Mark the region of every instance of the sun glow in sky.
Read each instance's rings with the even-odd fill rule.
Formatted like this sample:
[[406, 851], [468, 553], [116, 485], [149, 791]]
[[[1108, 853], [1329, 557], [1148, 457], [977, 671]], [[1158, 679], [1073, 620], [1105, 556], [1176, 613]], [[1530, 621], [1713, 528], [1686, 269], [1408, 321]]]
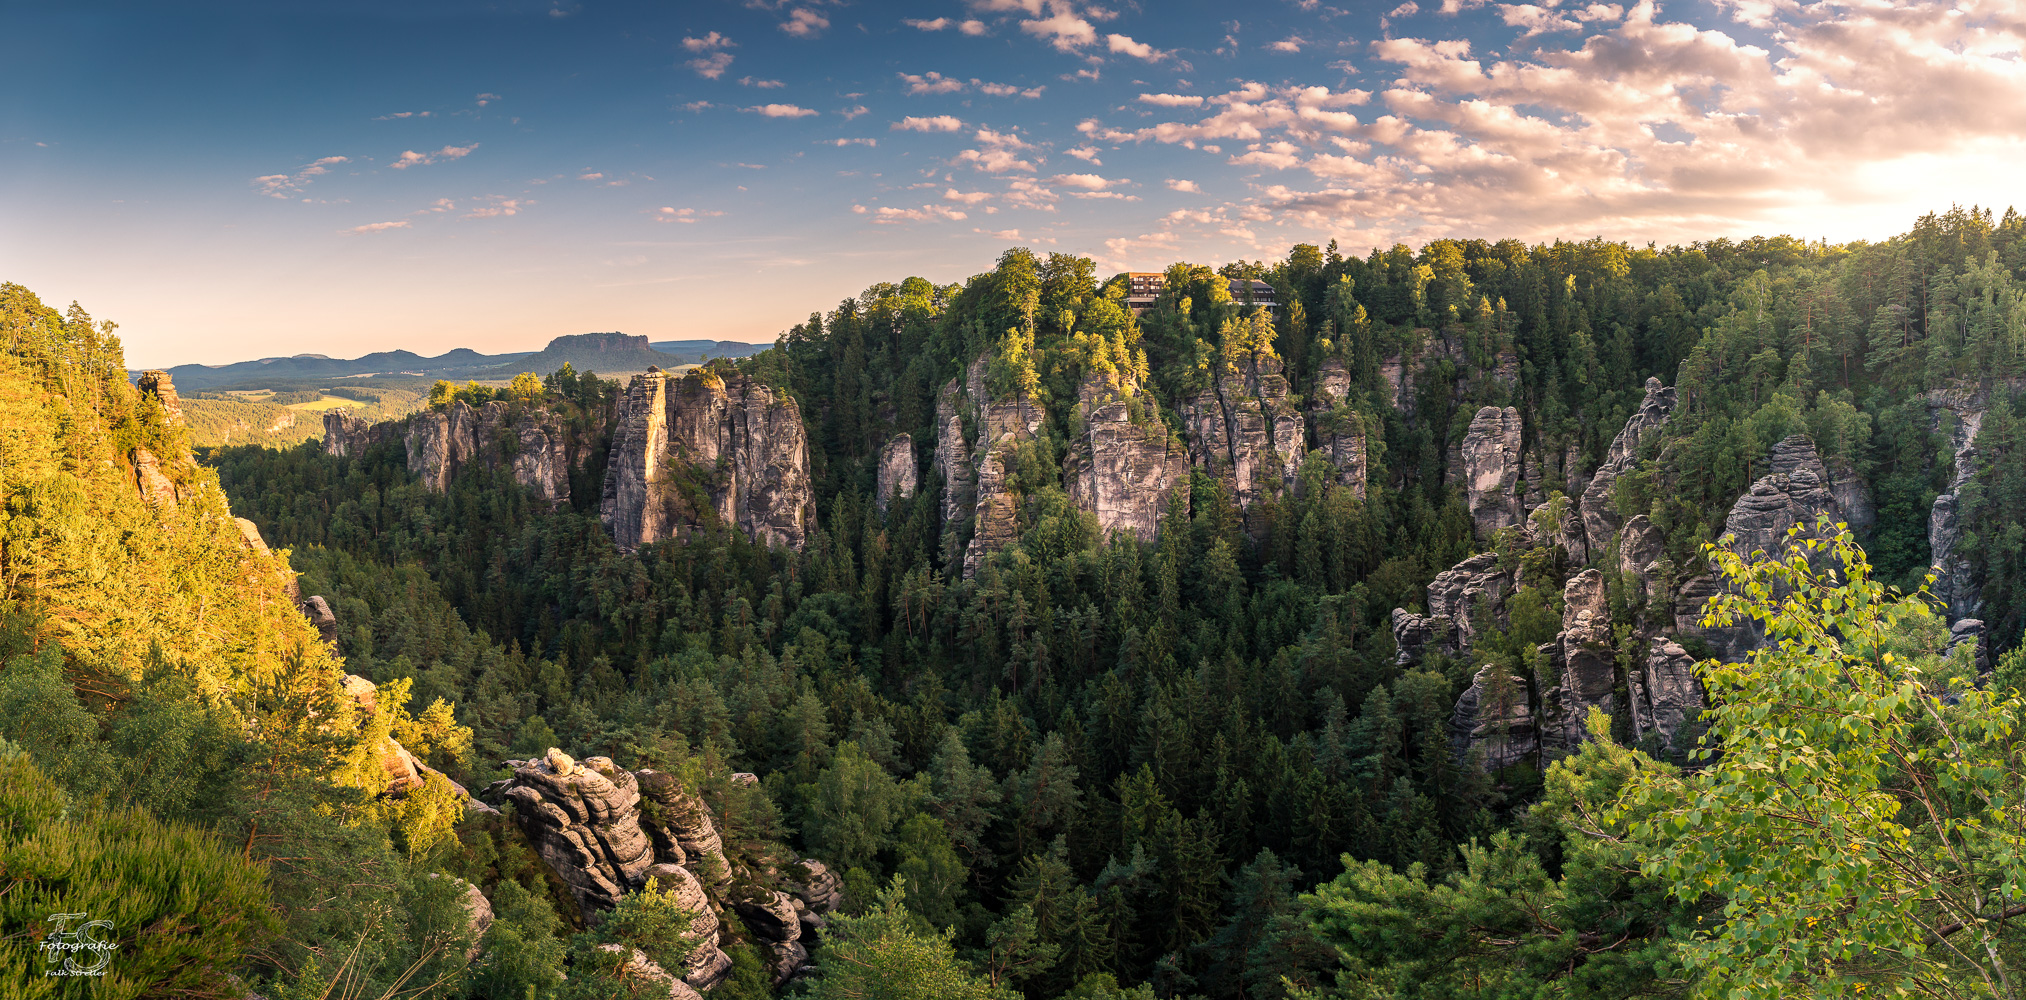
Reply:
[[2026, 205], [2026, 4], [1744, 1], [1663, 3], [1261, 0], [1250, 4], [1097, 0], [686, 0], [643, 4], [584, 0], [218, 0], [170, 5], [84, 1], [0, 11], [12, 65], [0, 97], [0, 277], [120, 322], [131, 364], [164, 365], [303, 353], [536, 349], [555, 335], [588, 331], [760, 341], [880, 280], [963, 281], [1011, 244], [1096, 257], [1101, 272], [1282, 256], [1293, 243], [1337, 240], [1346, 253], [1440, 237], [1661, 241], [1777, 233], [1834, 240], [1886, 237], [1951, 204]]

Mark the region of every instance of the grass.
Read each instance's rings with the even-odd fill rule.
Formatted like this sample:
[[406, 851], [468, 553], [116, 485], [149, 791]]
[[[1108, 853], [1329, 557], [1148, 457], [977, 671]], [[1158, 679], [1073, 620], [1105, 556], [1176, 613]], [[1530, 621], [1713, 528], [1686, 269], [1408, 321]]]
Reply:
[[304, 411], [322, 411], [340, 408], [364, 408], [367, 404], [362, 401], [327, 395], [316, 401], [311, 402], [288, 404], [288, 409]]

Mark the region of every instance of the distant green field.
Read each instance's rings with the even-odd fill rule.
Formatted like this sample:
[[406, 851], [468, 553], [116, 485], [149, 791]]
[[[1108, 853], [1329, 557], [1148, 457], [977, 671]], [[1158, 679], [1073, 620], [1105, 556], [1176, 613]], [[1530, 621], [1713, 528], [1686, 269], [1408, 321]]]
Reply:
[[427, 400], [427, 383], [417, 379], [349, 380], [338, 386], [305, 384], [300, 380], [278, 381], [270, 385], [242, 383], [233, 387], [186, 395], [181, 403], [192, 432], [192, 444], [198, 447], [253, 444], [284, 449], [323, 435], [323, 412], [343, 408], [370, 422], [397, 418], [422, 407]]

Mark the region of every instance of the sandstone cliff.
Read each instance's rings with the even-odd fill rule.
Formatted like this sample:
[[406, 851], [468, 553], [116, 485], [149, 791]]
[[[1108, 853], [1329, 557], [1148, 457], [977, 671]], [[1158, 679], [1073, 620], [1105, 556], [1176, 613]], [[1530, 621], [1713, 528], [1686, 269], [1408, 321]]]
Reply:
[[1642, 403], [1613, 440], [1605, 460], [1581, 491], [1579, 504], [1588, 554], [1593, 557], [1607, 549], [1615, 539], [1621, 520], [1616, 504], [1615, 487], [1618, 477], [1635, 466], [1641, 441], [1652, 439], [1671, 417], [1676, 401], [1676, 389], [1662, 385], [1658, 378], [1647, 378]]
[[145, 370], [135, 384], [142, 394], [155, 397], [163, 409], [167, 423], [171, 426], [186, 426], [186, 419], [180, 404], [180, 399], [169, 373], [162, 370]]
[[393, 423], [373, 424], [339, 409], [325, 411], [323, 418], [324, 425], [323, 448], [326, 455], [340, 458], [360, 455], [368, 448], [386, 438], [398, 425]]
[[1281, 360], [1266, 349], [1246, 351], [1228, 349], [1218, 364], [1208, 387], [1177, 406], [1189, 437], [1190, 455], [1195, 464], [1230, 486], [1241, 508], [1247, 508], [1266, 491], [1291, 487], [1306, 449], [1303, 419], [1291, 401]]
[[1542, 692], [1542, 744], [1544, 751], [1557, 754], [1575, 750], [1587, 737], [1586, 720], [1591, 707], [1609, 714], [1615, 710], [1616, 667], [1608, 599], [1602, 574], [1593, 567], [1569, 579], [1565, 587], [1562, 632], [1540, 650], [1550, 661], [1556, 681]]
[[807, 442], [798, 404], [785, 394], [739, 375], [725, 377], [701, 368], [679, 378], [657, 369], [633, 377], [619, 406], [601, 502], [601, 518], [622, 550], [677, 536], [694, 527], [710, 524], [733, 525], [763, 544], [802, 548], [816, 520]]
[[1126, 530], [1142, 541], [1152, 541], [1171, 495], [1188, 482], [1189, 462], [1186, 449], [1160, 420], [1154, 400], [1141, 394], [1129, 376], [1106, 376], [1092, 372], [1080, 385], [1077, 414], [1082, 430], [1073, 440], [1063, 468], [1068, 497], [1081, 509], [1095, 513], [1102, 536]]
[[1468, 504], [1479, 540], [1487, 540], [1499, 530], [1519, 523], [1523, 511], [1521, 489], [1522, 426], [1519, 412], [1513, 407], [1500, 408], [1487, 406], [1477, 412], [1460, 447]]
[[901, 433], [888, 440], [881, 450], [877, 472], [875, 494], [875, 506], [883, 513], [892, 500], [910, 498], [915, 492], [918, 474], [911, 434]]
[[1350, 396], [1351, 380], [1343, 359], [1331, 356], [1321, 364], [1316, 377], [1316, 390], [1309, 401], [1309, 418], [1317, 448], [1336, 469], [1338, 482], [1347, 487], [1361, 500], [1366, 496], [1368, 452], [1364, 417], [1347, 405]]
[[732, 962], [721, 948], [726, 920], [735, 918], [767, 953], [776, 984], [806, 969], [810, 945], [828, 913], [840, 903], [839, 880], [819, 862], [791, 857], [758, 859], [758, 868], [727, 857], [714, 815], [704, 803], [685, 791], [672, 776], [648, 769], [630, 773], [602, 756], [578, 762], [554, 747], [541, 759], [506, 762], [513, 775], [486, 788], [485, 799], [513, 806], [513, 815], [547, 869], [566, 887], [586, 920], [593, 921], [651, 879], [696, 915], [686, 935], [697, 944], [682, 970], [666, 970], [687, 989], [708, 991], [731, 973]]
[[[509, 467], [516, 480], [546, 501], [559, 504], [570, 500], [569, 471], [574, 464], [560, 416], [546, 409], [517, 409], [502, 401], [489, 402], [476, 409], [459, 400], [438, 411], [426, 411], [409, 417], [404, 437], [410, 471], [432, 491], [442, 492], [462, 467], [476, 460]], [[326, 453], [338, 454], [352, 446], [355, 436], [350, 428], [342, 426], [335, 440], [328, 434], [331, 426], [327, 418]]]

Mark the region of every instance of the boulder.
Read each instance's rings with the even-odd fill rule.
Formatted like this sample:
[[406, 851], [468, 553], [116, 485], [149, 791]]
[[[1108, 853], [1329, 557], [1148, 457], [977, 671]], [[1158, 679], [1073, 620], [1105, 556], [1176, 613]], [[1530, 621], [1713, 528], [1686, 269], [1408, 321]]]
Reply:
[[618, 944], [603, 944], [597, 946], [599, 950], [627, 956], [619, 974], [621, 979], [652, 984], [657, 993], [665, 989], [668, 1000], [702, 1000], [702, 994], [685, 981], [665, 969], [638, 949], [625, 947]]
[[159, 512], [173, 512], [177, 506], [177, 491], [174, 483], [161, 470], [161, 463], [155, 454], [143, 446], [131, 449], [129, 456], [134, 472], [135, 484], [143, 500]]
[[784, 943], [798, 940], [801, 932], [801, 922], [791, 896], [782, 891], [772, 891], [756, 898], [734, 900], [733, 907], [755, 937], [763, 941]]
[[721, 890], [731, 884], [732, 874], [714, 818], [705, 803], [685, 790], [673, 775], [649, 769], [633, 772], [644, 804], [642, 825], [652, 839], [661, 860], [684, 866]]
[[1676, 389], [1662, 385], [1659, 379], [1649, 377], [1645, 384], [1645, 393], [1640, 406], [1613, 440], [1604, 462], [1580, 491], [1575, 491], [1572, 479], [1570, 496], [1580, 496], [1579, 508], [1584, 525], [1587, 550], [1593, 554], [1606, 550], [1615, 538], [1620, 519], [1616, 504], [1616, 480], [1636, 464], [1641, 443], [1653, 439], [1670, 418], [1676, 403]]
[[312, 595], [303, 599], [300, 606], [303, 613], [317, 630], [321, 639], [326, 643], [335, 647], [338, 641], [338, 625], [334, 615], [326, 599], [319, 595]]
[[1487, 406], [1478, 411], [1461, 443], [1461, 456], [1468, 505], [1480, 540], [1487, 540], [1499, 530], [1519, 523], [1522, 512], [1521, 494], [1522, 424], [1518, 411], [1511, 407], [1500, 408]]
[[901, 433], [889, 439], [881, 450], [876, 478], [875, 505], [882, 514], [892, 500], [909, 498], [914, 495], [918, 476], [912, 435]]

